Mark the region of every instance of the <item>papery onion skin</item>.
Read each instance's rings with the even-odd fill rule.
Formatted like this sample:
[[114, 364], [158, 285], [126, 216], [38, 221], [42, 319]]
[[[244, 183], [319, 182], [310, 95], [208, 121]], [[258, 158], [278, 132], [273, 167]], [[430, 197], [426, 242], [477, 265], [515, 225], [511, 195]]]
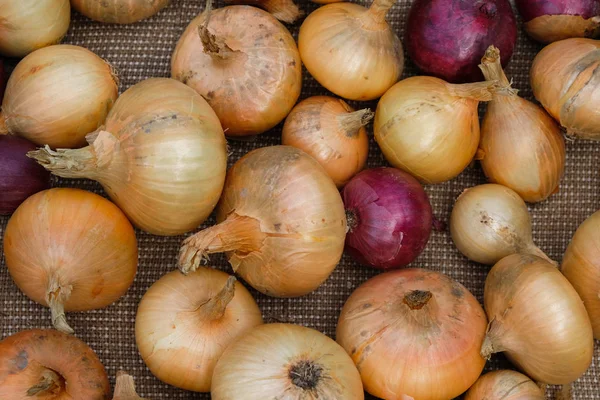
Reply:
[[583, 301], [591, 321], [595, 338], [600, 340], [600, 212], [596, 212], [589, 217], [579, 226], [572, 239], [564, 255], [561, 267], [561, 271], [574, 287]]
[[597, 111], [597, 100], [600, 96], [600, 86], [597, 82], [598, 71], [597, 66], [600, 61], [600, 41], [589, 39], [573, 38], [552, 43], [540, 51], [534, 60], [530, 72], [531, 84], [534, 95], [552, 117], [560, 123], [567, 131], [568, 135], [584, 139], [600, 140], [600, 115]]
[[482, 355], [487, 358], [493, 353], [502, 352], [517, 366], [535, 380], [550, 384], [568, 384], [579, 378], [587, 369], [592, 361], [594, 344], [591, 324], [583, 303], [574, 288], [555, 266], [536, 256], [521, 254], [514, 254], [500, 260], [491, 270], [486, 280], [484, 291], [484, 305], [490, 323], [482, 349]]
[[23, 57], [35, 50], [43, 47], [58, 43], [66, 33], [69, 27], [71, 14], [69, 0], [0, 0], [0, 54], [10, 57]]
[[100, 182], [108, 194], [138, 227], [153, 234], [168, 236], [182, 234], [195, 228], [207, 218], [217, 204], [225, 180], [227, 156], [226, 142], [218, 118], [204, 99], [190, 88], [172, 79], [164, 78], [151, 78], [133, 86], [120, 96], [101, 130], [87, 137], [92, 145], [76, 150], [58, 150], [42, 149], [29, 155], [55, 174], [62, 177], [95, 179]]
[[249, 6], [229, 6], [211, 11], [208, 33], [213, 51], [204, 45], [199, 35], [205, 25], [206, 11], [190, 22], [178, 43], [171, 60], [171, 73], [172, 77], [192, 87], [206, 99], [218, 116], [228, 136], [243, 136], [259, 134], [271, 129], [286, 117], [299, 98], [302, 82], [302, 72], [300, 56], [294, 39], [288, 30], [268, 12]]
[[224, 272], [209, 268], [202, 267], [186, 276], [175, 270], [165, 275], [150, 287], [140, 302], [136, 319], [136, 341], [140, 354], [152, 373], [162, 381], [182, 389], [199, 392], [206, 392], [210, 390], [214, 367], [226, 348], [246, 335], [253, 327], [262, 324], [261, 312], [248, 290], [241, 284]]
[[71, 4], [75, 10], [88, 17], [96, 21], [107, 23], [128, 24], [136, 22], [153, 16], [169, 4], [169, 0], [104, 0], [100, 1], [94, 0], [71, 0]]
[[117, 374], [114, 395], [113, 400], [147, 400], [138, 396], [135, 390], [135, 386], [134, 381], [132, 376], [123, 371], [119, 371]]
[[374, 114], [368, 109], [356, 111], [342, 100], [327, 96], [314, 96], [304, 100], [294, 107], [286, 119], [282, 132], [282, 144], [297, 147], [315, 158], [322, 165], [338, 187], [342, 187], [351, 177], [364, 168], [368, 155], [369, 140], [364, 126], [371, 120]]
[[374, 0], [370, 8], [366, 8], [358, 4], [347, 2], [328, 4], [313, 11], [304, 21], [299, 31], [298, 44], [302, 61], [309, 72], [322, 86], [339, 96], [347, 99], [364, 101], [378, 98], [400, 79], [404, 66], [404, 59], [402, 43], [385, 19], [386, 15], [396, 0]]
[[206, 256], [213, 253], [226, 252], [234, 271], [253, 287], [264, 294], [277, 297], [296, 297], [310, 293], [323, 283], [334, 270], [342, 255], [346, 230], [346, 219], [342, 199], [334, 183], [316, 160], [300, 150], [289, 146], [271, 146], [252, 151], [240, 159], [228, 172], [224, 190], [217, 211], [217, 224], [185, 240], [180, 253], [179, 268], [185, 273], [198, 267]]
[[271, 13], [276, 18], [281, 21], [288, 23], [293, 23], [304, 14], [292, 0], [225, 0], [225, 2], [229, 4], [250, 5], [262, 8]]
[[64, 148], [82, 147], [85, 143], [85, 135], [95, 130], [102, 125], [118, 94], [118, 86], [111, 66], [95, 54], [82, 47], [70, 45], [56, 45], [40, 49], [30, 54], [20, 62], [10, 76], [3, 101], [1, 119], [5, 119], [6, 130], [11, 133], [17, 134], [39, 145]]
[[[53, 330], [32, 329], [19, 332], [0, 341], [0, 397], [4, 400], [22, 400], [31, 398], [105, 400], [110, 399], [110, 385], [104, 368], [94, 351], [83, 342], [75, 337]], [[42, 385], [46, 382], [49, 384], [37, 387], [37, 396], [35, 386]]]
[[386, 399], [397, 400], [412, 398], [422, 400], [451, 399], [464, 392], [477, 380], [486, 362], [479, 354], [487, 323], [484, 311], [473, 295], [462, 285], [443, 274], [422, 269], [405, 269], [381, 274], [367, 281], [354, 291], [345, 304], [340, 315], [336, 335], [338, 343], [348, 352], [358, 367], [365, 389], [372, 395]]
[[336, 342], [319, 332], [302, 326], [278, 323], [259, 326], [231, 345], [219, 360], [215, 369], [210, 397], [214, 400], [262, 400], [267, 398], [293, 400], [316, 399], [341, 399], [364, 400], [364, 394], [359, 375], [351, 359]]
[[393, 168], [377, 168], [363, 171], [354, 177], [344, 188], [342, 192], [349, 228], [346, 238], [345, 250], [361, 263], [380, 269], [393, 269], [408, 265], [424, 250], [429, 238], [433, 222], [431, 206], [427, 195], [418, 181], [407, 173]]
[[464, 398], [466, 400], [545, 400], [545, 395], [537, 384], [526, 376], [518, 372], [509, 370], [499, 370], [482, 375], [466, 394]]
[[424, 183], [439, 183], [452, 179], [462, 172], [471, 162], [476, 152], [480, 137], [479, 126], [479, 118], [477, 109], [479, 101], [491, 100], [494, 82], [483, 82], [465, 85], [454, 85], [433, 77], [418, 76], [402, 80], [388, 90], [378, 103], [374, 124], [375, 138], [385, 157], [390, 164], [409, 173]]
[[138, 254], [135, 233], [130, 223], [122, 212], [111, 202], [98, 195], [78, 189], [55, 188], [40, 192], [28, 198], [15, 212], [9, 221], [4, 234], [4, 250], [7, 269], [15, 283], [23, 293], [38, 303], [51, 308], [53, 321], [56, 328], [68, 333], [73, 332], [66, 322], [64, 311], [83, 311], [106, 307], [124, 295], [133, 282], [137, 269]]
[[453, 83], [473, 82], [483, 79], [478, 64], [488, 46], [493, 44], [500, 49], [502, 56], [502, 66], [507, 65], [513, 53], [517, 39], [516, 19], [508, 0], [483, 0], [479, 1], [451, 0], [414, 0], [409, 14], [405, 40], [409, 57], [425, 75], [433, 75]]

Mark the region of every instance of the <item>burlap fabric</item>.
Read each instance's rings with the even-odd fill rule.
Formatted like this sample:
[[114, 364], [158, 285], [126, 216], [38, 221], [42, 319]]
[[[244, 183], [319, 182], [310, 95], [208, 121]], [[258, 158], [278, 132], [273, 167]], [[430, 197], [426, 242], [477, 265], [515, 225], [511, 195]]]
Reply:
[[[140, 395], [152, 399], [209, 399], [211, 395], [186, 392], [164, 384], [152, 376], [138, 354], [134, 337], [134, 324], [137, 306], [143, 294], [161, 276], [175, 267], [178, 250], [183, 237], [157, 237], [138, 231], [140, 256], [138, 273], [134, 284], [123, 298], [107, 309], [83, 313], [69, 313], [68, 318], [77, 335], [95, 350], [106, 367], [113, 383], [117, 369], [125, 369], [135, 376]], [[74, 12], [71, 27], [64, 42], [84, 46], [107, 60], [117, 68], [121, 81], [121, 91], [146, 78], [170, 76], [170, 56], [185, 26], [203, 9], [203, 0], [174, 0], [171, 5], [153, 18], [133, 25], [119, 26], [96, 23]], [[535, 242], [553, 259], [560, 261], [574, 231], [583, 220], [599, 208], [600, 175], [598, 171], [599, 143], [579, 141], [567, 142], [567, 167], [559, 192], [543, 203], [531, 206]], [[273, 299], [252, 290], [267, 322], [283, 321], [312, 327], [334, 338], [338, 314], [346, 299], [355, 288], [376, 273], [345, 256], [333, 275], [315, 293], [298, 299]], [[489, 268], [466, 260], [455, 248], [448, 232], [433, 232], [426, 250], [412, 265], [446, 273], [463, 284], [482, 302], [484, 281]], [[2, 259], [0, 264], [0, 338], [34, 327], [50, 327], [49, 311], [24, 296], [12, 282]], [[452, 182], [426, 187], [436, 216], [447, 222], [455, 199], [463, 189], [486, 182], [479, 166], [473, 166]], [[528, 73], [532, 60], [541, 47], [520, 32], [517, 47], [507, 73], [522, 96], [531, 100], [532, 96], [528, 81]], [[596, 346], [595, 360], [586, 374], [575, 383], [574, 398], [579, 399], [600, 399], [600, 347]], [[280, 126], [252, 141], [230, 141], [231, 154], [230, 165], [251, 149], [280, 143]], [[399, 0], [387, 17], [396, 32], [403, 36], [411, 0]], [[53, 185], [83, 188], [104, 195], [99, 184], [85, 180], [55, 180]], [[302, 98], [327, 93], [305, 70]], [[376, 144], [371, 140], [368, 167], [374, 167], [386, 164]], [[495, 355], [486, 370], [509, 366], [504, 357]], [[220, 269], [231, 272], [224, 257], [212, 257], [211, 261]], [[300, 5], [307, 13], [317, 8], [315, 4], [302, 0]], [[416, 74], [415, 68], [408, 60], [404, 77]], [[0, 217], [0, 234], [5, 229], [8, 218]], [[296, 37], [299, 28], [298, 24], [290, 27]], [[202, 227], [215, 223], [211, 217]], [[552, 388], [548, 393], [549, 399], [555, 396]], [[375, 102], [360, 106], [376, 107]]]

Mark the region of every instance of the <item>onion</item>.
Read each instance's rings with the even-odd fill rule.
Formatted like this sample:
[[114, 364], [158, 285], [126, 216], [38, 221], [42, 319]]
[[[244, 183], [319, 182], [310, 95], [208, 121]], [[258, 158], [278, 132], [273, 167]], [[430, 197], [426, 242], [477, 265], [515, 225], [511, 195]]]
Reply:
[[214, 367], [226, 348], [247, 334], [250, 329], [262, 323], [261, 313], [250, 293], [231, 276], [223, 272], [208, 268], [200, 268], [186, 277], [178, 272], [173, 271], [159, 279], [145, 294], [139, 306], [136, 319], [136, 340], [140, 354], [151, 372], [162, 381], [177, 387], [198, 392], [206, 392], [210, 390]]
[[270, 14], [254, 7], [244, 6], [231, 6], [214, 10], [207, 3], [207, 10], [191, 22], [180, 39], [171, 60], [172, 77], [192, 87], [207, 100], [218, 116], [227, 135], [240, 136], [259, 134], [271, 129], [286, 117], [299, 97], [302, 83], [302, 72], [300, 56], [295, 42], [289, 31]]
[[600, 85], [596, 76], [597, 67], [600, 62], [600, 42], [595, 40], [574, 38], [553, 43], [545, 47], [535, 58], [530, 72], [532, 89], [536, 98], [548, 112], [553, 117], [566, 129], [569, 135], [585, 139], [600, 140], [600, 115], [597, 111], [596, 99], [600, 94]]
[[50, 174], [32, 160], [26, 157], [26, 153], [37, 148], [34, 144], [22, 138], [8, 135], [0, 135], [0, 214], [10, 214], [26, 199], [33, 194], [50, 187]]
[[54, 44], [59, 42], [66, 33], [69, 27], [71, 14], [69, 0], [0, 0], [0, 54], [10, 57], [22, 57], [37, 49]]
[[440, 273], [421, 269], [407, 269], [380, 274], [370, 279], [353, 292], [342, 309], [337, 328], [337, 341], [351, 356], [359, 369], [365, 389], [372, 395], [390, 400], [404, 400], [413, 399], [426, 400], [454, 398], [469, 388], [480, 375], [486, 361], [478, 353], [484, 337], [487, 322], [484, 311], [473, 295], [459, 283]]
[[404, 66], [404, 60], [402, 43], [386, 20], [386, 15], [397, 0], [374, 0], [369, 9], [357, 4], [346, 2], [331, 4], [318, 8], [307, 17], [300, 28], [298, 39], [299, 49], [302, 61], [309, 72], [322, 86], [339, 96], [352, 100], [370, 100], [378, 98], [400, 79]]
[[113, 400], [145, 400], [137, 395], [134, 382], [133, 377], [129, 375], [123, 371], [119, 371], [116, 378], [116, 382]]
[[485, 282], [484, 297], [485, 309], [490, 322], [481, 353], [483, 357], [489, 358], [492, 353], [503, 352], [516, 365], [535, 380], [550, 384], [568, 384], [580, 377], [587, 369], [591, 362], [593, 354], [593, 344], [592, 328], [582, 301], [568, 281], [555, 266], [536, 256], [521, 254], [514, 254], [500, 260], [491, 270]]
[[[1, 57], [0, 60], [0, 105], [1, 103], [3, 98], [6, 85], [7, 78], [7, 74], [5, 70], [4, 62]], [[7, 129], [0, 125], [0, 132]], [[4, 120], [0, 120], [0, 124], [5, 124], [4, 123]]]
[[437, 78], [418, 76], [402, 80], [390, 89], [381, 99], [378, 104], [374, 123], [375, 138], [388, 162], [395, 167], [407, 171], [425, 183], [438, 183], [452, 179], [462, 172], [471, 162], [476, 152], [479, 141], [479, 126], [478, 107], [479, 101], [491, 101], [494, 82], [484, 82], [461, 85], [454, 85]]
[[534, 39], [543, 43], [548, 43], [573, 37], [595, 37], [599, 35], [600, 21], [600, 0], [595, 0], [515, 0], [516, 5], [525, 22], [525, 31]]
[[374, 115], [368, 108], [357, 111], [353, 110], [347, 103], [342, 100], [326, 96], [315, 96], [304, 100], [295, 107], [288, 116], [282, 129], [282, 144], [297, 147], [315, 158], [321, 164], [337, 186], [341, 187], [353, 176], [362, 169], [366, 163], [368, 155], [368, 140], [367, 132], [364, 126], [370, 122]]
[[539, 386], [526, 376], [515, 371], [507, 370], [500, 370], [491, 372], [481, 376], [465, 395], [465, 400], [545, 400], [545, 396]]
[[484, 264], [493, 265], [504, 257], [514, 253], [524, 253], [536, 255], [554, 263], [533, 243], [531, 221], [526, 205], [516, 192], [509, 188], [496, 184], [484, 184], [467, 189], [459, 196], [452, 211], [450, 222], [450, 230], [452, 238], [459, 251], [472, 261]]
[[584, 221], [579, 227], [575, 233], [564, 255], [561, 268], [562, 272], [576, 290], [583, 301], [590, 318], [594, 332], [594, 337], [600, 340], [600, 212], [596, 212]]
[[134, 230], [125, 216], [113, 203], [95, 194], [78, 189], [56, 188], [40, 192], [28, 198], [15, 212], [9, 221], [4, 234], [4, 251], [7, 268], [17, 286], [30, 298], [40, 304], [50, 307], [53, 325], [62, 332], [73, 333], [65, 318], [65, 311], [82, 311], [103, 308], [114, 302], [124, 294], [133, 282], [136, 273], [138, 260], [137, 243]]
[[311, 399], [344, 399], [361, 400], [365, 398], [359, 375], [352, 361], [340, 346], [330, 338], [315, 330], [295, 325], [278, 323], [259, 326], [231, 345], [219, 360], [215, 369], [211, 391], [211, 400], [227, 400], [236, 399], [253, 400], [274, 399], [298, 400]]
[[100, 22], [108, 23], [127, 24], [136, 22], [150, 17], [156, 14], [169, 4], [169, 0], [104, 0], [100, 1], [96, 0], [70, 0], [73, 8], [87, 17]]
[[489, 47], [480, 66], [486, 79], [498, 81], [501, 87], [494, 95], [488, 106], [482, 125], [478, 156], [484, 171], [490, 181], [509, 187], [517, 192], [526, 202], [541, 202], [558, 190], [559, 184], [564, 172], [565, 158], [565, 146], [563, 137], [557, 124], [542, 108], [518, 96], [516, 90], [512, 88], [501, 67], [499, 50], [493, 46]]
[[412, 262], [423, 250], [428, 241], [432, 226], [432, 211], [427, 195], [417, 180], [405, 172], [392, 168], [378, 168], [364, 171], [355, 176], [343, 189], [342, 196], [344, 202], [349, 230], [346, 237], [346, 251], [361, 263], [380, 269], [389, 269], [403, 267]]
[[513, 53], [517, 39], [517, 28], [515, 16], [508, 0], [415, 0], [410, 10], [406, 32], [407, 53], [421, 71], [429, 75], [433, 75], [454, 83], [479, 81], [482, 77], [478, 65], [487, 47], [493, 44], [500, 49], [502, 65], [507, 65]]
[[53, 147], [79, 147], [85, 144], [85, 135], [102, 125], [118, 94], [117, 82], [111, 66], [92, 52], [82, 47], [69, 45], [56, 45], [37, 50], [26, 57], [20, 62], [12, 73], [5, 92], [0, 120], [4, 120], [5, 128], [0, 121], [0, 131], [6, 130], [10, 133], [18, 134], [39, 145], [47, 144]]
[[32, 329], [19, 332], [0, 341], [0, 398], [4, 400], [21, 400], [30, 398], [104, 400], [109, 398], [110, 385], [104, 368], [94, 351], [83, 342], [75, 337], [53, 330]]
[[220, 196], [225, 177], [227, 154], [225, 138], [217, 117], [205, 100], [191, 89], [173, 79], [155, 78], [136, 84], [120, 96], [107, 118], [105, 126], [87, 138], [91, 144], [83, 149], [51, 151], [48, 147], [28, 154], [57, 176], [72, 178], [87, 178], [99, 181], [109, 195], [138, 227], [153, 234], [162, 235], [176, 235], [192, 230], [203, 222], [213, 210]]
[[293, 23], [304, 14], [292, 0], [225, 0], [226, 3], [240, 5], [250, 5], [259, 7], [264, 9], [271, 13], [276, 18], [281, 21], [288, 23]]
[[219, 224], [195, 234], [184, 241], [180, 254], [179, 267], [185, 273], [195, 270], [209, 254], [227, 252], [229, 262], [237, 273], [253, 287], [264, 294], [279, 297], [294, 297], [310, 293], [329, 277], [340, 259], [343, 251], [346, 228], [346, 221], [343, 204], [336, 186], [316, 160], [300, 150], [289, 146], [272, 146], [254, 150], [243, 157], [229, 170], [217, 214]]

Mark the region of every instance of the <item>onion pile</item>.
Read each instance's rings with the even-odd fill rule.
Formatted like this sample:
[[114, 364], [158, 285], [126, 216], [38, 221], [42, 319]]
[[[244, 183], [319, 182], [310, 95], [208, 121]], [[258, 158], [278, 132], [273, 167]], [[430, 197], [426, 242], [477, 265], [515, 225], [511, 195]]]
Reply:
[[108, 23], [127, 24], [136, 22], [150, 17], [154, 15], [169, 4], [169, 0], [104, 0], [100, 1], [96, 0], [71, 0], [71, 4], [77, 11], [91, 19], [101, 22]]
[[134, 382], [133, 377], [129, 375], [123, 371], [119, 371], [117, 374], [115, 387], [113, 400], [145, 400], [137, 395]]
[[37, 193], [28, 198], [15, 212], [9, 221], [4, 234], [4, 249], [6, 265], [11, 276], [20, 290], [33, 300], [50, 308], [52, 316], [52, 322], [56, 329], [68, 333], [74, 332], [66, 322], [65, 311], [82, 311], [103, 308], [114, 302], [124, 294], [133, 282], [137, 268], [138, 254], [135, 233], [130, 223], [122, 212], [111, 202], [95, 194], [78, 189], [56, 188]]
[[438, 183], [452, 179], [462, 172], [473, 159], [480, 139], [478, 109], [479, 101], [487, 101], [492, 99], [492, 92], [495, 82], [483, 82], [460, 85], [450, 84], [440, 79], [431, 77], [416, 76], [402, 80], [388, 90], [378, 103], [374, 125], [375, 138], [388, 162], [395, 167], [406, 171], [425, 183]]
[[518, 372], [509, 370], [500, 370], [488, 373], [480, 377], [474, 385], [469, 390], [466, 394], [464, 400], [470, 400], [545, 400], [545, 395], [538, 385], [526, 376]]
[[225, 2], [231, 4], [244, 5], [244, 4], [256, 6], [266, 10], [279, 20], [288, 23], [293, 23], [304, 14], [292, 0], [225, 0]]
[[39, 145], [48, 145], [52, 147], [79, 147], [85, 145], [85, 135], [95, 130], [102, 125], [118, 94], [117, 82], [111, 66], [95, 54], [83, 47], [68, 45], [56, 45], [37, 50], [26, 57], [20, 62], [12, 73], [7, 85], [0, 116], [0, 134], [4, 130], [22, 136]]
[[268, 324], [255, 328], [230, 346], [219, 360], [214, 371], [211, 398], [215, 400], [228, 400], [237, 399], [252, 400], [275, 399], [297, 400], [312, 399], [344, 399], [361, 400], [365, 398], [359, 375], [352, 361], [340, 346], [330, 338], [315, 330], [291, 324]]
[[91, 145], [81, 149], [52, 151], [48, 147], [28, 154], [57, 176], [73, 178], [87, 178], [99, 181], [109, 195], [138, 227], [153, 234], [162, 235], [177, 235], [194, 229], [205, 220], [217, 204], [225, 179], [227, 155], [225, 138], [217, 116], [204, 99], [190, 88], [175, 80], [163, 78], [153, 78], [134, 85], [121, 95], [110, 112], [103, 127], [87, 138]]
[[362, 284], [348, 299], [341, 312], [337, 328], [337, 341], [351, 356], [358, 368], [365, 388], [372, 395], [386, 399], [451, 399], [466, 391], [477, 379], [482, 372], [485, 362], [479, 352], [485, 333], [487, 322], [484, 311], [473, 295], [459, 283], [440, 273], [421, 269], [407, 269], [380, 274]]
[[303, 22], [298, 37], [298, 44], [302, 61], [309, 72], [322, 86], [339, 96], [352, 100], [370, 100], [378, 98], [400, 79], [404, 66], [404, 60], [402, 43], [386, 20], [386, 15], [397, 0], [373, 0], [372, 6], [368, 9], [358, 4], [347, 2], [328, 4], [312, 12]]
[[347, 103], [342, 100], [326, 96], [314, 96], [300, 102], [291, 112], [286, 119], [282, 132], [282, 144], [297, 147], [315, 158], [322, 165], [338, 187], [342, 187], [347, 181], [364, 167], [368, 156], [368, 139], [367, 132], [364, 126], [370, 122], [374, 115], [368, 108], [357, 111], [353, 110]]
[[217, 225], [204, 230], [185, 240], [180, 252], [179, 267], [185, 273], [195, 270], [209, 254], [226, 252], [234, 271], [256, 289], [265, 294], [278, 297], [292, 297], [304, 295], [313, 291], [329, 277], [339, 261], [343, 251], [346, 228], [346, 220], [342, 200], [336, 186], [316, 160], [300, 150], [289, 146], [272, 146], [254, 150], [242, 157], [228, 172], [224, 190], [217, 211]]

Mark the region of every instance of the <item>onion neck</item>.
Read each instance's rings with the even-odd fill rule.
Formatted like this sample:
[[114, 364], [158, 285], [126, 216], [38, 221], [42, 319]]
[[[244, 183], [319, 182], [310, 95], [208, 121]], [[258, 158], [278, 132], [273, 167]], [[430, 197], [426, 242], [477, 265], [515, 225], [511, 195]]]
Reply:
[[512, 87], [503, 70], [501, 63], [500, 53], [499, 49], [492, 45], [493, 46], [488, 47], [479, 67], [483, 73], [486, 81], [497, 81], [498, 87], [496, 93], [509, 96], [516, 96], [518, 91]]
[[57, 396], [63, 391], [65, 386], [65, 382], [63, 378], [53, 370], [45, 368], [42, 373], [40, 382], [33, 386], [29, 388], [27, 392], [27, 396], [33, 397], [34, 396]]
[[51, 277], [49, 283], [46, 293], [46, 301], [51, 311], [51, 317], [53, 326], [59, 331], [69, 334], [75, 333], [74, 331], [67, 322], [64, 307], [64, 303], [67, 301], [71, 294], [72, 288], [71, 286], [62, 286], [55, 277]]
[[144, 400], [143, 398], [139, 397], [135, 389], [134, 381], [132, 376], [123, 371], [119, 371], [117, 374], [114, 395], [113, 400]]
[[224, 315], [227, 307], [234, 297], [235, 293], [235, 285], [236, 279], [234, 276], [230, 276], [227, 281], [224, 287], [214, 296], [201, 306], [200, 310], [205, 318], [211, 321], [220, 320]]
[[260, 4], [267, 10], [277, 19], [284, 22], [289, 23], [293, 23], [304, 14], [292, 0], [266, 0], [264, 1], [257, 1], [257, 4]]
[[446, 83], [448, 91], [452, 96], [480, 101], [488, 101], [492, 100], [493, 94], [496, 90], [498, 86], [498, 82], [494, 80], [495, 81], [488, 81], [471, 83], [461, 84], [454, 84]]
[[557, 262], [551, 259], [538, 247], [535, 244], [531, 243], [524, 248], [523, 252], [527, 254], [533, 255], [539, 257], [543, 259], [554, 266], [558, 268], [558, 266], [559, 266]]
[[203, 51], [215, 60], [221, 60], [230, 59], [236, 52], [226, 43], [224, 39], [213, 34], [209, 31], [208, 26], [209, 25], [212, 12], [212, 0], [207, 0], [205, 8], [205, 13], [206, 15], [205, 20], [198, 28], [198, 33], [203, 46]]
[[386, 15], [396, 2], [396, 0], [374, 0], [372, 4], [368, 10], [367, 13], [373, 20], [379, 23], [386, 23]]
[[375, 114], [368, 108], [349, 113], [343, 114], [337, 116], [340, 127], [347, 137], [357, 137], [359, 132], [361, 128], [367, 125], [373, 118]]
[[485, 360], [489, 360], [492, 354], [504, 351], [506, 350], [502, 345], [499, 338], [502, 336], [502, 327], [501, 323], [494, 318], [488, 325], [486, 335], [483, 342], [480, 350], [480, 354]]
[[432, 298], [432, 294], [430, 291], [414, 290], [404, 296], [403, 303], [407, 305], [411, 310], [420, 310], [427, 305]]

